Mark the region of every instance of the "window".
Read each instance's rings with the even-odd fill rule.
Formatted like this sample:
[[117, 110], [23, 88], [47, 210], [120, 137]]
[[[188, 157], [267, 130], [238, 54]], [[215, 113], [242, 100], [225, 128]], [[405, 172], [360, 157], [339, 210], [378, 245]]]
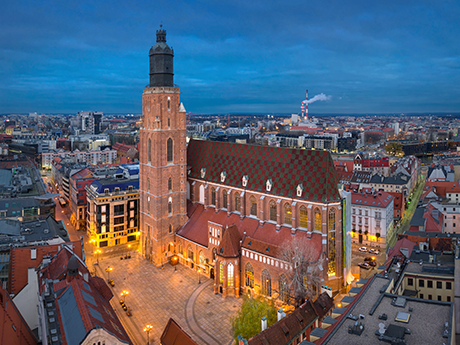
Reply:
[[408, 286], [413, 286], [413, 278], [408, 278]]
[[438, 301], [442, 301], [442, 296], [438, 295], [438, 297], [437, 295]]
[[219, 280], [220, 284], [223, 284], [223, 266], [222, 262], [220, 262], [219, 267]]
[[450, 282], [446, 282], [446, 290], [451, 290], [452, 288], [452, 283]]
[[225, 190], [223, 190], [222, 198], [223, 204], [223, 208], [227, 209], [228, 207], [227, 195], [227, 191]]
[[257, 216], [257, 204], [256, 200], [252, 195], [250, 198], [250, 215], [255, 216]]
[[149, 137], [148, 142], [148, 161], [150, 164], [151, 160], [151, 140]]
[[171, 215], [172, 215], [172, 203], [170, 200], [168, 203], [168, 214]]
[[419, 280], [419, 287], [424, 287], [424, 280]]
[[167, 141], [167, 161], [168, 163], [173, 161], [173, 141], [170, 137]]
[[262, 286], [261, 293], [266, 296], [270, 297], [271, 295], [271, 277], [269, 272], [267, 272], [269, 271], [265, 269], [262, 271], [261, 278], [261, 284]]
[[424, 299], [424, 294], [420, 293], [420, 298], [423, 299]]
[[270, 221], [272, 221], [276, 222], [277, 220], [277, 209], [275, 201], [271, 200], [269, 204], [270, 211], [269, 212]]
[[321, 214], [318, 208], [316, 208], [314, 214], [314, 230], [317, 231], [321, 231]]
[[171, 176], [168, 180], [168, 191], [171, 192], [172, 192], [172, 180]]
[[211, 205], [214, 205], [215, 207], [216, 203], [216, 192], [215, 188], [211, 188]]
[[232, 287], [234, 284], [233, 271], [234, 273], [234, 267], [232, 263], [229, 263], [227, 266], [227, 285], [228, 287]]
[[329, 275], [335, 275], [336, 271], [335, 269], [336, 263], [336, 218], [335, 209], [331, 209], [329, 213], [329, 218], [328, 241], [329, 248], [328, 263], [328, 271]]
[[150, 178], [147, 178], [147, 191], [150, 192]]
[[432, 300], [432, 295], [430, 293], [428, 296], [429, 301], [430, 300]]
[[192, 260], [193, 262], [194, 260], [194, 254], [192, 249], [190, 245], [188, 248], [188, 259]]
[[290, 225], [292, 225], [292, 209], [289, 203], [286, 203], [284, 207], [284, 223]]
[[203, 251], [200, 251], [199, 256], [199, 261], [201, 265], [205, 265], [206, 263], [206, 261]]
[[249, 263], [247, 263], [245, 267], [245, 284], [247, 287], [254, 288], [254, 271], [252, 265]]
[[241, 206], [241, 201], [240, 196], [237, 192], [237, 194], [235, 194], [235, 210], [236, 212], [240, 212]]
[[169, 233], [170, 235], [173, 231], [172, 225], [170, 223], [169, 228]]
[[289, 288], [286, 276], [283, 274], [281, 274], [279, 278], [279, 298], [286, 303], [290, 302], [289, 301]]
[[433, 281], [429, 280], [427, 282], [427, 288], [433, 288]]
[[305, 206], [301, 206], [300, 209], [300, 227], [304, 228], [308, 228], [308, 218], [307, 209]]
[[437, 281], [436, 284], [437, 289], [442, 289], [442, 282], [441, 281]]

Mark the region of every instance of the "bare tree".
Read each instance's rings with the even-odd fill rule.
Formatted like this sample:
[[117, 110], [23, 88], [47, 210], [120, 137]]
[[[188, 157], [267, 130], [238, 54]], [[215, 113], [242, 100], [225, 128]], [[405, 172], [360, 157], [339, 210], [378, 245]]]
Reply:
[[324, 282], [323, 256], [321, 252], [321, 248], [314, 247], [312, 243], [304, 238], [296, 237], [283, 243], [280, 248], [280, 257], [283, 261], [288, 262], [291, 268], [288, 272], [289, 286], [295, 300], [295, 307], [300, 306], [306, 299], [310, 299], [317, 294], [317, 289]]

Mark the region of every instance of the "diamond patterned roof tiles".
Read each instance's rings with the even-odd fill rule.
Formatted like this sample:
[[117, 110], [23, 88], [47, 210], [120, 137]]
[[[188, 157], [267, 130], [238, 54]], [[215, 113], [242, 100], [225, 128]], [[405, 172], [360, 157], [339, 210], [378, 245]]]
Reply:
[[[187, 155], [189, 169], [189, 177], [227, 185], [231, 187], [242, 187], [252, 190], [282, 196], [322, 202], [340, 200], [337, 188], [338, 178], [329, 152], [325, 151], [283, 148], [211, 141], [191, 140], [188, 146]], [[270, 178], [274, 184], [270, 191], [266, 191], [266, 184]], [[303, 188], [300, 198], [297, 195], [297, 188], [300, 183]], [[247, 187], [243, 186], [243, 176], [248, 176]], [[220, 181], [222, 172], [227, 173], [224, 182]], [[203, 178], [201, 172], [206, 172]]]

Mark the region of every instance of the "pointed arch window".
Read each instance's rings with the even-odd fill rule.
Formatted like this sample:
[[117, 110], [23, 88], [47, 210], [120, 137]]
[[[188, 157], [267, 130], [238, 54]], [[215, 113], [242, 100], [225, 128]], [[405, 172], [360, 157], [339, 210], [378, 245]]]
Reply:
[[220, 262], [219, 267], [219, 280], [220, 284], [223, 284], [223, 277], [224, 273], [223, 266], [222, 262]]
[[169, 201], [168, 204], [168, 214], [171, 215], [172, 215], [172, 201]]
[[269, 297], [271, 296], [271, 277], [269, 272], [267, 272], [269, 271], [265, 269], [262, 271], [261, 278], [261, 284], [262, 286], [261, 293], [266, 296]]
[[247, 287], [254, 288], [254, 270], [252, 265], [248, 262], [245, 267], [245, 284]]
[[173, 162], [173, 141], [170, 137], [167, 141], [167, 162]]
[[300, 219], [300, 227], [304, 228], [308, 228], [308, 216], [307, 209], [305, 206], [301, 206], [300, 209], [299, 213]]
[[168, 180], [168, 190], [171, 194], [172, 190], [172, 180], [171, 176]]
[[151, 140], [149, 137], [148, 142], [148, 161], [150, 164], [151, 160]]
[[225, 190], [223, 190], [222, 195], [222, 200], [223, 208], [226, 209], [228, 208], [227, 191]]
[[276, 222], [277, 220], [277, 207], [275, 201], [271, 200], [269, 206], [270, 209], [269, 212], [270, 221], [272, 221]]
[[328, 271], [329, 275], [335, 275], [336, 271], [336, 214], [335, 209], [331, 209], [329, 213], [328, 225], [328, 246], [329, 244], [328, 253]]
[[318, 208], [316, 208], [314, 214], [314, 230], [317, 231], [321, 231], [321, 214]]
[[234, 267], [232, 263], [229, 263], [227, 266], [227, 286], [229, 287], [233, 287], [234, 283]]
[[169, 228], [169, 233], [170, 235], [173, 231], [172, 230], [172, 226], [170, 223]]
[[189, 246], [188, 249], [188, 259], [192, 260], [193, 262], [194, 260], [194, 254], [191, 246]]
[[237, 192], [235, 195], [235, 210], [236, 212], [240, 212], [241, 208], [241, 199], [239, 194]]
[[201, 265], [205, 265], [206, 263], [206, 261], [203, 251], [200, 251], [199, 256], [199, 261]]
[[216, 204], [216, 191], [214, 187], [212, 187], [211, 190], [211, 205], [215, 206]]
[[290, 204], [288, 203], [286, 203], [284, 207], [284, 223], [288, 225], [292, 225], [292, 209]]
[[251, 196], [250, 199], [250, 215], [255, 216], [257, 216], [257, 204], [256, 200], [254, 196]]
[[150, 192], [150, 178], [147, 178], [147, 191]]
[[289, 301], [289, 287], [287, 279], [285, 275], [283, 274], [282, 273], [279, 277], [279, 298], [286, 303], [290, 302]]

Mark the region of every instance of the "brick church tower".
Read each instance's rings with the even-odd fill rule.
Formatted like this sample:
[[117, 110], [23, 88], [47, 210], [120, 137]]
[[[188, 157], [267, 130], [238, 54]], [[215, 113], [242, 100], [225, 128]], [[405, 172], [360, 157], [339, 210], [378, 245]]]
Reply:
[[174, 51], [166, 44], [166, 31], [160, 27], [156, 34], [157, 42], [150, 50], [150, 84], [143, 90], [143, 121], [140, 133], [140, 226], [142, 234], [142, 253], [153, 263], [158, 266], [164, 263], [175, 252], [174, 241], [174, 233], [187, 221], [186, 184], [186, 111], [180, 100], [180, 89], [173, 84], [173, 63]]

